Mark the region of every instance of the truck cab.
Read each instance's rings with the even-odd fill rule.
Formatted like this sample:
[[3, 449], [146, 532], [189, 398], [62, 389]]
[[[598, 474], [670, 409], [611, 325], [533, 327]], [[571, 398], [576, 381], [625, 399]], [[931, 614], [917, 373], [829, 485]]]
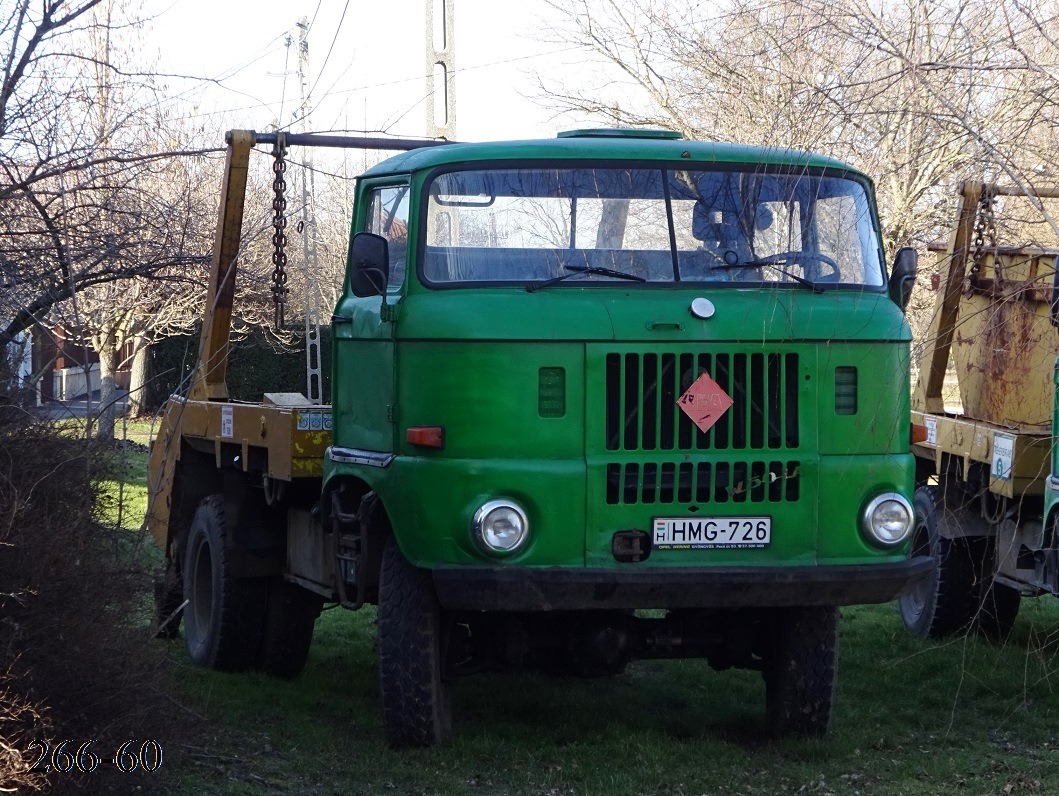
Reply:
[[[834, 681], [837, 605], [890, 601], [930, 567], [926, 558], [906, 559], [914, 459], [907, 448], [909, 329], [887, 286], [871, 182], [829, 157], [687, 141], [664, 131], [576, 131], [548, 141], [450, 145], [401, 154], [374, 167], [359, 180], [346, 288], [334, 316], [334, 440], [326, 455], [323, 489], [339, 517], [337, 536], [350, 541], [338, 577], [347, 596], [380, 604], [380, 651], [385, 661], [409, 656], [385, 637], [408, 638], [385, 606], [391, 594], [413, 590], [438, 616], [414, 620], [437, 629], [438, 686], [426, 702], [444, 704], [448, 676], [464, 671], [558, 663], [584, 675], [617, 672], [632, 658], [696, 656], [716, 665], [759, 668], [765, 676], [773, 730], [821, 733], [829, 724]], [[431, 742], [444, 736], [443, 724], [421, 718], [401, 695], [387, 695], [384, 663], [383, 705], [411, 725], [393, 730], [396, 741]], [[371, 513], [378, 529], [362, 528], [357, 519]], [[644, 618], [641, 609], [663, 609], [662, 617]]]

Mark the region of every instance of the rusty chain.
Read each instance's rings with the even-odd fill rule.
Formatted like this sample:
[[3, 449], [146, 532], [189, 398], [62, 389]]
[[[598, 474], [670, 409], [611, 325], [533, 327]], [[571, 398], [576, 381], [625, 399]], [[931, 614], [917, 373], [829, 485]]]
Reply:
[[271, 289], [275, 308], [275, 325], [278, 331], [284, 324], [284, 311], [288, 292], [286, 267], [287, 263], [285, 227], [287, 223], [285, 213], [287, 203], [285, 196], [286, 185], [284, 175], [286, 168], [285, 155], [286, 151], [284, 135], [279, 134], [273, 148], [274, 195], [273, 202], [273, 232], [272, 239], [273, 247], [272, 260], [274, 268], [271, 279], [272, 283]]
[[974, 244], [970, 277], [973, 282], [979, 278], [982, 270], [982, 265], [986, 252], [986, 245], [987, 241], [994, 254], [994, 269], [998, 271], [997, 277], [1000, 277], [996, 226], [995, 209], [996, 192], [994, 187], [990, 185], [985, 185], [980, 198], [976, 214], [974, 237]]

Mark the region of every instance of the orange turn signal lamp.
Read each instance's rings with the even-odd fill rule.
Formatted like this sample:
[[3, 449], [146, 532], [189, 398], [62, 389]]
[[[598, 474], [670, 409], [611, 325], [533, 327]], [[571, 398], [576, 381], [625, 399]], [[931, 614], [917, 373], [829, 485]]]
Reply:
[[443, 426], [429, 426], [427, 427], [412, 427], [407, 429], [406, 438], [408, 443], [415, 446], [439, 449], [444, 448], [445, 442], [445, 431]]

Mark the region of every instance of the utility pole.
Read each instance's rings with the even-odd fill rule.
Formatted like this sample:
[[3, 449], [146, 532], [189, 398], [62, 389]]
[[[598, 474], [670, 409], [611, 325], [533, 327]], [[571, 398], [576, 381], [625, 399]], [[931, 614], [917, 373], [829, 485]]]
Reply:
[[455, 92], [455, 57], [453, 0], [426, 0], [426, 41], [425, 45], [428, 86], [426, 109], [426, 136], [434, 138], [441, 137], [454, 140], [456, 135]]
[[[304, 147], [302, 187], [302, 216], [301, 223], [305, 294], [306, 395], [311, 404], [320, 405], [323, 397], [320, 345], [320, 328], [319, 309], [321, 301], [318, 280], [317, 230], [314, 205], [315, 197], [313, 147]], [[309, 80], [308, 21], [306, 17], [302, 17], [297, 24], [299, 33], [298, 44], [298, 70], [300, 89], [299, 127], [301, 132], [308, 132], [308, 120], [311, 110], [311, 104]]]

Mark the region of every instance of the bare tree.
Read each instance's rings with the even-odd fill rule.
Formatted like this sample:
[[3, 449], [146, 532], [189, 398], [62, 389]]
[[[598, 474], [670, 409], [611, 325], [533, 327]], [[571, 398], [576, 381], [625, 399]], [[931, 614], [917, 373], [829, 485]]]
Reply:
[[[1019, 0], [948, 2], [921, 0], [875, 3], [828, 0], [737, 0], [729, 4], [602, 0], [582, 0], [572, 5], [553, 3], [564, 24], [551, 35], [564, 43], [578, 43], [612, 69], [606, 79], [622, 78], [618, 91], [599, 84], [577, 90], [544, 85], [558, 107], [589, 113], [617, 124], [673, 126], [691, 137], [827, 151], [871, 173], [877, 181], [887, 249], [934, 240], [948, 220], [951, 183], [995, 160], [990, 151], [1002, 146], [1012, 160], [1024, 157], [1031, 142], [1055, 127], [1042, 122], [1041, 110], [1054, 107], [1058, 94], [1049, 74], [1032, 73], [1027, 63], [1043, 64], [1039, 57], [1044, 34], [1030, 35], [1036, 22], [1045, 30], [1055, 22]], [[1033, 52], [1018, 70], [1019, 48]]]
[[0, 21], [0, 56], [7, 66], [0, 102], [0, 247], [0, 344], [11, 342], [17, 334], [39, 323], [53, 306], [74, 296], [80, 290], [177, 265], [198, 262], [203, 253], [199, 245], [190, 246], [186, 216], [158, 213], [158, 202], [140, 219], [152, 231], [137, 248], [138, 257], [127, 256], [133, 239], [131, 217], [117, 207], [117, 198], [135, 189], [141, 176], [157, 175], [173, 157], [199, 155], [204, 151], [163, 132], [168, 129], [157, 89], [146, 72], [128, 72], [132, 53], [116, 51], [116, 40], [134, 32], [138, 23], [119, 0], [86, 0], [72, 4], [63, 0], [46, 0], [38, 6], [23, 0]]
[[[191, 324], [190, 296], [199, 296], [213, 225], [212, 163], [201, 158], [206, 150], [189, 145], [192, 136], [171, 121], [160, 87], [146, 65], [134, 72], [140, 21], [134, 15], [138, 5], [117, 0], [93, 0], [58, 18], [64, 2], [52, 0], [34, 11], [22, 2], [7, 21], [7, 61], [25, 66], [9, 68], [6, 117], [10, 123], [0, 143], [0, 276], [5, 289], [0, 297], [0, 344], [32, 326], [45, 334], [57, 324], [92, 345], [101, 356], [102, 407], [113, 407], [114, 375], [121, 349], [139, 351], [160, 334]], [[100, 436], [112, 436], [114, 412], [106, 410], [99, 425]]]

